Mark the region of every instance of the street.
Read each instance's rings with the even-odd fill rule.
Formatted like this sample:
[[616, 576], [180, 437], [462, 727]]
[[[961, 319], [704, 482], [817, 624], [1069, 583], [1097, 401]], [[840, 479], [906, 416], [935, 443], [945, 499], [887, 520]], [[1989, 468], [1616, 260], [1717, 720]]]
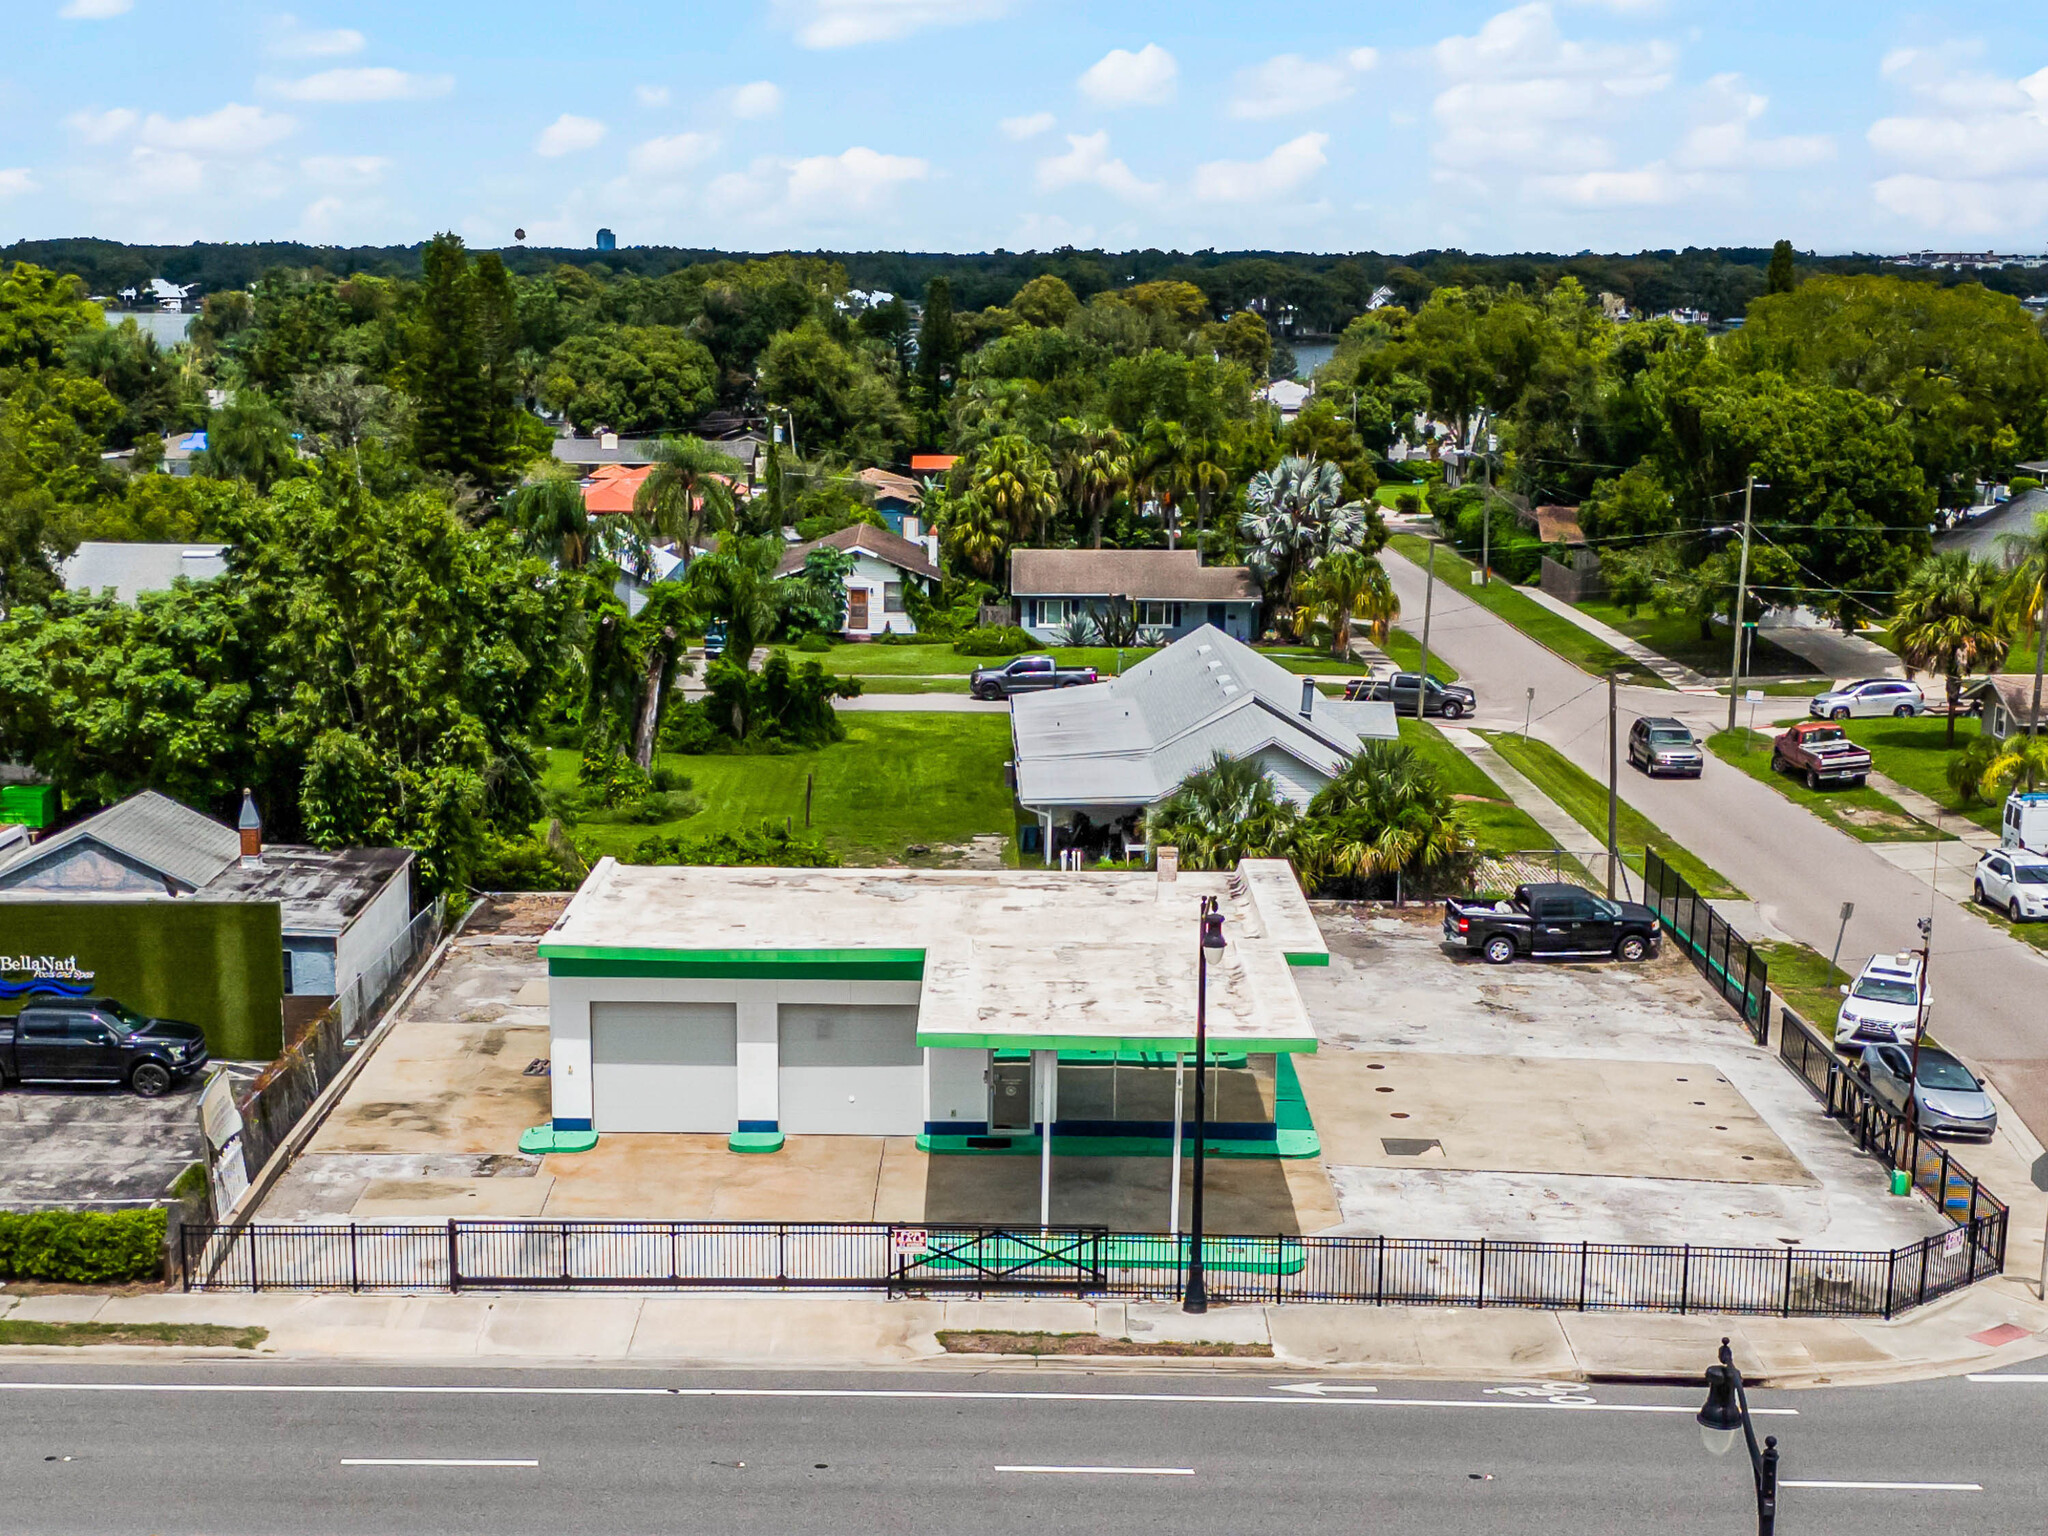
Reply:
[[[1620, 796], [1752, 897], [1773, 925], [1826, 955], [1834, 948], [1843, 900], [1857, 904], [1841, 952], [1849, 970], [1873, 952], [1916, 946], [1915, 921], [1930, 911], [1930, 887], [1763, 785], [1711, 758], [1701, 780], [1652, 780], [1622, 765]], [[2048, 1014], [2039, 1001], [2048, 979], [2048, 959], [1968, 914], [1947, 897], [1934, 897], [1934, 1021], [1941, 1037], [1984, 1069], [2037, 1136], [2048, 1136]], [[1604, 784], [1607, 774], [1606, 687], [1440, 580], [1433, 596], [1430, 649], [1450, 661], [1479, 696], [1478, 725], [1520, 731], [1529, 688], [1534, 690], [1532, 731]], [[1619, 726], [1623, 732], [1637, 715], [1673, 715], [1704, 736], [1726, 726], [1727, 699], [1628, 686], [1619, 690]], [[1403, 628], [1421, 634], [1426, 574], [1391, 551], [1384, 560], [1401, 602]], [[1971, 857], [1958, 843], [1944, 849], [1957, 858]], [[1772, 703], [1796, 710], [1799, 700]]]
[[[1426, 1532], [1439, 1536], [1515, 1531], [1719, 1536], [1755, 1529], [1746, 1456], [1709, 1457], [1692, 1418], [1705, 1393], [1697, 1387], [1356, 1383], [1256, 1372], [1011, 1371], [774, 1375], [648, 1370], [556, 1373], [466, 1368], [441, 1374], [211, 1361], [205, 1364], [10, 1366], [0, 1387], [7, 1493], [0, 1528], [11, 1533], [453, 1533], [660, 1532], [745, 1533], [1184, 1531], [1193, 1533]], [[1762, 1431], [1782, 1438], [1781, 1530], [1805, 1533], [2013, 1532], [2037, 1527], [2048, 1478], [2037, 1450], [2048, 1379], [1754, 1394]]]

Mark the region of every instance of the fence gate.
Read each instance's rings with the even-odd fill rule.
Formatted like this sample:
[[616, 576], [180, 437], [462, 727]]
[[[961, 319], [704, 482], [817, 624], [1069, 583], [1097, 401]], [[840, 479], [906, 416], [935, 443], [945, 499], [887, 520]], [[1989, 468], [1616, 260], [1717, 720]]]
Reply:
[[1107, 1228], [1050, 1228], [950, 1225], [922, 1226], [893, 1225], [890, 1229], [892, 1261], [888, 1289], [892, 1295], [936, 1291], [1092, 1294], [1107, 1289]]

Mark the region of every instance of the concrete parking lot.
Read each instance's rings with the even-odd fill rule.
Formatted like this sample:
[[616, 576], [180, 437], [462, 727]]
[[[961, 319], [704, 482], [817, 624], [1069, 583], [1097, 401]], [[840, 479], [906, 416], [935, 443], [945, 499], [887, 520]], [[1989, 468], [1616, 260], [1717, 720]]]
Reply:
[[[122, 1088], [110, 1086], [15, 1085], [0, 1091], [0, 1209], [111, 1209], [160, 1203], [174, 1179], [205, 1153], [196, 1110], [203, 1082], [197, 1079], [151, 1101]], [[257, 1067], [220, 1067], [252, 1077]]]
[[1330, 967], [1297, 978], [1323, 1045], [1300, 1069], [1347, 1234], [1891, 1249], [1946, 1226], [1925, 1200], [1889, 1196], [1879, 1163], [1860, 1154], [1771, 1050], [1757, 1047], [1731, 1011], [1675, 952], [1643, 965], [1521, 963], [1499, 968], [1441, 950], [1439, 909], [1377, 910], [1330, 907], [1317, 912], [1333, 957]]

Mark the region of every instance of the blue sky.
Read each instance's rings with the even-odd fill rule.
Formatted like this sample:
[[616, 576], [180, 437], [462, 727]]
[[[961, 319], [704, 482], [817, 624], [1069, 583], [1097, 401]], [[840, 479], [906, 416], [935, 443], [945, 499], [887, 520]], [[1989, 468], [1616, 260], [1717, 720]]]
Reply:
[[2048, 34], [2039, 0], [1906, 5], [1887, 0], [1546, 0], [1530, 4], [1067, 0], [289, 0], [8, 0], [10, 46], [0, 61], [0, 239], [90, 234], [135, 241], [294, 239], [344, 243], [408, 243], [452, 227], [476, 244], [587, 243], [606, 224], [627, 244], [974, 249], [1076, 245], [1320, 249], [1611, 249], [1792, 240], [1825, 251], [2048, 246]]

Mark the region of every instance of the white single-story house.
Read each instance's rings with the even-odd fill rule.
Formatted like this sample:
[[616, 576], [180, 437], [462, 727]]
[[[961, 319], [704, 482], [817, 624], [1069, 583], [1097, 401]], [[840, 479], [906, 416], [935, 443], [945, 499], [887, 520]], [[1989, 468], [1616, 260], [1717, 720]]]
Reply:
[[775, 572], [779, 579], [800, 573], [811, 550], [824, 545], [852, 553], [855, 563], [846, 578], [848, 605], [843, 633], [850, 637], [867, 637], [887, 633], [906, 635], [917, 633], [904, 599], [907, 586], [914, 583], [927, 594], [941, 581], [935, 534], [915, 541], [884, 529], [857, 523], [818, 540], [790, 544]]
[[1346, 767], [1365, 741], [1399, 739], [1393, 704], [1323, 698], [1310, 678], [1298, 676], [1219, 630], [1203, 626], [1106, 683], [1021, 695], [1011, 703], [1017, 799], [1041, 819], [1043, 855], [1048, 863], [1062, 835], [1071, 840], [1080, 823], [1137, 833], [1145, 809], [1172, 794], [1188, 776], [1208, 765], [1217, 754], [1257, 762], [1283, 797], [1302, 807]]
[[1020, 548], [1011, 553], [1011, 586], [1019, 625], [1043, 643], [1057, 643], [1063, 628], [1077, 616], [1099, 620], [1114, 599], [1128, 602], [1139, 627], [1163, 631], [1166, 639], [1176, 639], [1207, 624], [1240, 641], [1256, 636], [1261, 592], [1247, 567], [1203, 566], [1198, 550], [1063, 550]]
[[132, 605], [143, 592], [169, 591], [180, 576], [204, 583], [224, 574], [229, 545], [210, 543], [84, 541], [60, 564], [59, 574], [67, 591], [95, 594], [111, 587], [120, 602]]
[[[1964, 688], [1963, 699], [1976, 705], [1981, 717], [1983, 733], [2001, 742], [2011, 736], [2026, 733], [2033, 716], [2035, 681], [2033, 672], [1994, 673]], [[2043, 714], [2048, 717], [2048, 688], [2043, 689]]]
[[580, 1151], [608, 1133], [714, 1133], [736, 1152], [775, 1152], [789, 1135], [912, 1137], [928, 1153], [1032, 1152], [1049, 1162], [1055, 1139], [1171, 1137], [1175, 1063], [1193, 1051], [1202, 901], [1219, 902], [1226, 948], [1208, 959], [1206, 1005], [1211, 1058], [1245, 1056], [1246, 1063], [1211, 1070], [1264, 1076], [1265, 1093], [1220, 1093], [1207, 1136], [1251, 1142], [1259, 1155], [1292, 1155], [1271, 1089], [1294, 1078], [1278, 1058], [1317, 1049], [1316, 1032], [1294, 981], [1293, 967], [1328, 965], [1328, 951], [1289, 865], [1252, 860], [1218, 873], [735, 868], [622, 865], [602, 859], [537, 949], [548, 965], [552, 1120], [521, 1138], [525, 1150]]

